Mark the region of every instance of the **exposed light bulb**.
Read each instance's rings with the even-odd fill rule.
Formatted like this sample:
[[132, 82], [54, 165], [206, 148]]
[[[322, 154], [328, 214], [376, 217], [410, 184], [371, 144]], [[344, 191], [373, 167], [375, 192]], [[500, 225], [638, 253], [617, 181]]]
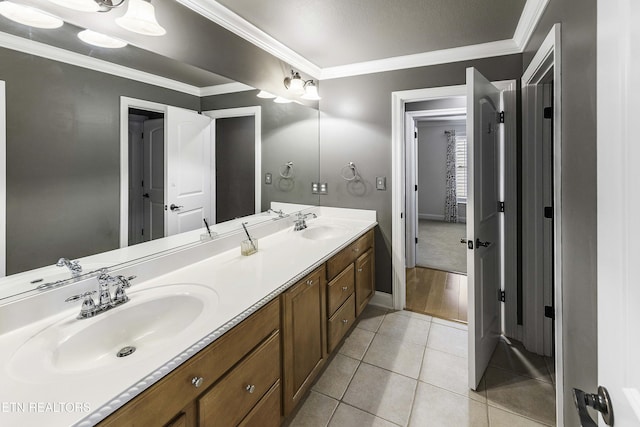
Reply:
[[6, 0], [1, 2], [0, 3], [0, 14], [15, 22], [32, 27], [47, 29], [52, 29], [61, 27], [65, 22], [61, 19], [48, 13], [35, 8], [18, 4]]
[[309, 81], [306, 85], [304, 95], [300, 97], [303, 99], [316, 101], [321, 99], [321, 98], [318, 93], [317, 87], [313, 81]]
[[90, 30], [86, 29], [78, 33], [79, 38], [86, 43], [96, 46], [106, 48], [121, 48], [126, 46], [127, 42], [107, 35]]

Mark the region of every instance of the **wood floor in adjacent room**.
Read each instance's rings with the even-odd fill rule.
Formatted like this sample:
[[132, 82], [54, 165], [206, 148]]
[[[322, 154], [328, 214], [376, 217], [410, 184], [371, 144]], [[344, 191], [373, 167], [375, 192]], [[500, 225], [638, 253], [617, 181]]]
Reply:
[[417, 267], [406, 270], [406, 310], [421, 313], [444, 319], [467, 323], [467, 276], [429, 268]]

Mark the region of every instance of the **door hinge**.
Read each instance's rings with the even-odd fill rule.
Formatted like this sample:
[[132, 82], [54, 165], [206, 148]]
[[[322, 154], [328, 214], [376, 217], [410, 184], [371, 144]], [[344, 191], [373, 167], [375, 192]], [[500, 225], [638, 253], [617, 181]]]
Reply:
[[503, 111], [497, 113], [497, 122], [500, 123], [505, 123], [505, 112]]
[[414, 131], [414, 138], [417, 139], [418, 137], [418, 132], [416, 131]]
[[401, 219], [403, 219], [403, 213], [401, 213], [400, 216]]
[[499, 201], [498, 204], [498, 211], [501, 212], [505, 212], [505, 202], [501, 201]]
[[552, 219], [553, 217], [553, 207], [549, 206], [546, 206], [544, 209], [544, 217], [548, 219]]
[[418, 191], [418, 185], [415, 185], [415, 191]]
[[498, 300], [501, 302], [505, 302], [505, 291], [503, 290], [498, 290]]
[[545, 107], [543, 110], [543, 117], [546, 119], [553, 119], [553, 107]]
[[419, 238], [415, 237], [415, 243], [418, 244], [418, 239]]
[[141, 236], [144, 236], [144, 229], [141, 229]]
[[551, 306], [545, 306], [544, 309], [544, 316], [551, 319], [554, 319], [554, 308]]

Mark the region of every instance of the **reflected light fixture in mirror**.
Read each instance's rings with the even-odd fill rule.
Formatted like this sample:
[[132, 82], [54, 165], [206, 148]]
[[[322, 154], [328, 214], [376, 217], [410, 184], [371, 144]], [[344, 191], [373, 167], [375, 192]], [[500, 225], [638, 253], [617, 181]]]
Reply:
[[293, 101], [283, 97], [278, 96], [278, 97], [275, 98], [274, 101], [276, 103], [284, 104], [293, 102]]
[[75, 10], [85, 12], [96, 12], [100, 10], [100, 6], [97, 1], [91, 0], [49, 0], [50, 2], [55, 4], [61, 6]]
[[78, 37], [85, 43], [100, 47], [113, 49], [114, 48], [121, 48], [126, 46], [128, 44], [125, 41], [90, 30], [86, 29], [78, 33]]
[[13, 21], [27, 26], [45, 29], [53, 29], [61, 27], [64, 24], [63, 20], [48, 13], [35, 8], [18, 4], [6, 0], [1, 2], [0, 3], [0, 14]]

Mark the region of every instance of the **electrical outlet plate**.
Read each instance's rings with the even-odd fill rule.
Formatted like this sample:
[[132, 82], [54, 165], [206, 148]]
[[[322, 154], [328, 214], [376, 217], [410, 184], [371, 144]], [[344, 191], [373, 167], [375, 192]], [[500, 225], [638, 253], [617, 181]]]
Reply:
[[383, 191], [386, 190], [386, 177], [376, 177], [376, 189], [379, 190]]
[[272, 174], [270, 173], [265, 173], [265, 184], [272, 184]]

